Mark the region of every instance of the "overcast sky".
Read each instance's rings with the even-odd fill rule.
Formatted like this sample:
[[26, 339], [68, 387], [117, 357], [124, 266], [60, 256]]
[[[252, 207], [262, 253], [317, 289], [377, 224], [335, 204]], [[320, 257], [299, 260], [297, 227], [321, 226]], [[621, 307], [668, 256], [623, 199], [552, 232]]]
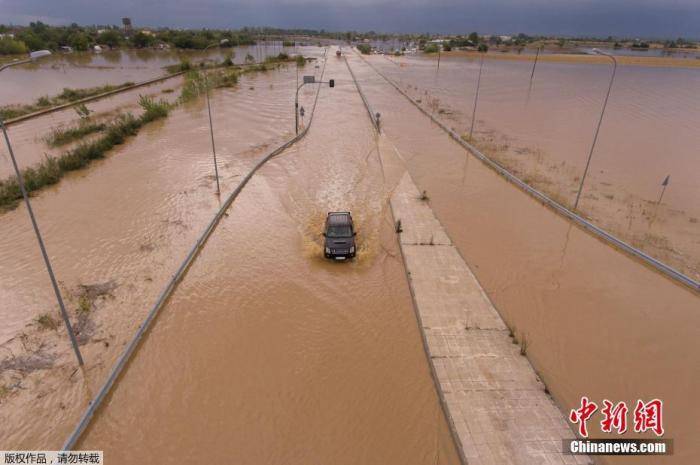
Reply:
[[700, 38], [700, 0], [355, 0], [351, 2], [331, 0], [5, 0], [0, 0], [0, 23], [24, 24], [38, 20], [53, 24], [118, 24], [123, 16], [131, 17], [135, 26], [160, 26], [198, 28], [236, 28], [244, 26], [270, 26], [274, 27], [395, 32], [426, 32], [465, 33], [473, 30], [482, 33], [514, 33], [643, 37], [682, 37]]

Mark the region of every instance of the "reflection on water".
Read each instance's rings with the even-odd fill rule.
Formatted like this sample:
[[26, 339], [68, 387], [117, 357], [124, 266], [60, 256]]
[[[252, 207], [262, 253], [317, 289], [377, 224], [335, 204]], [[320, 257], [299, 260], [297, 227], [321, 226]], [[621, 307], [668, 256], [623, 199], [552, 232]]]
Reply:
[[[564, 412], [579, 404], [582, 395], [598, 401], [605, 398], [625, 401], [632, 405], [639, 398], [657, 397], [664, 400], [668, 436], [684, 446], [674, 449], [674, 456], [649, 459], [638, 457], [634, 462], [646, 465], [691, 463], [700, 453], [700, 443], [694, 440], [697, 430], [695, 419], [700, 413], [694, 394], [700, 387], [700, 329], [699, 296], [594, 238], [538, 203], [479, 162], [464, 151], [359, 59], [353, 58], [353, 69], [361, 81], [370, 102], [382, 115], [384, 133], [395, 143], [401, 158], [387, 151], [386, 156], [407, 167], [417, 185], [429, 194], [431, 206], [507, 323], [516, 334], [528, 341], [527, 355]], [[601, 464], [626, 464], [624, 459], [604, 457]], [[591, 436], [600, 438], [597, 428]]]

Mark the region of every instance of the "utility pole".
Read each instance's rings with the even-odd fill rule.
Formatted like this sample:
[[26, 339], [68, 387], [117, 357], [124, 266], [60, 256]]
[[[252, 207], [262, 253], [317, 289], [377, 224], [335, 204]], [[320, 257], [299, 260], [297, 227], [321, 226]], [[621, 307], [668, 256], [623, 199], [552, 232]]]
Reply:
[[476, 118], [476, 114], [479, 94], [480, 82], [482, 72], [484, 57], [484, 52], [480, 52], [481, 54], [480, 64], [477, 82], [477, 86], [475, 94], [471, 124], [469, 136], [470, 141], [472, 140], [473, 132]]
[[[10, 156], [20, 190], [30, 218], [39, 246], [52, 286], [72, 347], [79, 365], [82, 367], [84, 363], [63, 299], [43, 239], [30, 202], [27, 190], [12, 148], [5, 124], [0, 115], [0, 125]], [[0, 71], [12, 66], [33, 61], [37, 59], [52, 54], [47, 50], [44, 50], [30, 53], [30, 59], [12, 63], [0, 67]]]
[[593, 49], [593, 53], [595, 53], [606, 56], [613, 61], [613, 69], [605, 99], [603, 104], [591, 147], [589, 153], [587, 161], [576, 198], [572, 211], [576, 211], [579, 203], [580, 197], [589, 168], [591, 160], [597, 140], [604, 115], [616, 74], [617, 62], [616, 58], [612, 55], [603, 52], [597, 49]]
[[[208, 79], [206, 70], [204, 70], [205, 86], [205, 91], [208, 113], [213, 159], [215, 173], [216, 185], [217, 187], [216, 194], [220, 196], [220, 187], [218, 170], [215, 147], [215, 143], [211, 110], [209, 90]], [[222, 45], [227, 43], [230, 41], [227, 39], [223, 39], [217, 45]], [[204, 50], [205, 51], [209, 48], [217, 44], [215, 43], [207, 46]]]
[[532, 83], [534, 76], [536, 67], [538, 60], [538, 59], [542, 46], [538, 46], [536, 54], [534, 61], [530, 79], [530, 85], [532, 85]]

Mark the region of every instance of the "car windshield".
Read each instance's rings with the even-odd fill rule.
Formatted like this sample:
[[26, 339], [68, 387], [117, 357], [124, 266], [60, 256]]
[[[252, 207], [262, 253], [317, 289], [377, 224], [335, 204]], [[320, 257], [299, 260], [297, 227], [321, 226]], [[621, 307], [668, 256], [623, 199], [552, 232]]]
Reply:
[[344, 237], [351, 237], [352, 235], [351, 226], [330, 226], [327, 232], [327, 237], [335, 238]]

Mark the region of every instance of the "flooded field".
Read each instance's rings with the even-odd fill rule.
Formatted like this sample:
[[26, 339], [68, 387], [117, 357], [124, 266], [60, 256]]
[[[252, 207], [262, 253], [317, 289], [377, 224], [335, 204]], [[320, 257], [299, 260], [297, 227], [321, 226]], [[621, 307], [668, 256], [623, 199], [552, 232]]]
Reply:
[[84, 88], [100, 86], [108, 84], [117, 85], [126, 82], [139, 82], [160, 76], [167, 73], [165, 67], [177, 64], [184, 60], [194, 63], [204, 60], [223, 60], [230, 51], [234, 53], [233, 62], [243, 64], [248, 53], [261, 63], [268, 56], [273, 56], [282, 52], [307, 56], [318, 56], [320, 48], [307, 46], [282, 47], [280, 42], [250, 46], [233, 47], [226, 49], [211, 49], [207, 51], [155, 50], [150, 49], [105, 51], [101, 53], [85, 52], [76, 52], [67, 54], [58, 52], [37, 62], [9, 68], [2, 73], [0, 91], [0, 105], [19, 104], [29, 103], [42, 96], [59, 94], [64, 87], [77, 88]]
[[[674, 456], [648, 458], [636, 457], [633, 462], [647, 465], [692, 463], [700, 454], [700, 448], [695, 438], [700, 410], [693, 397], [700, 387], [700, 312], [700, 297], [587, 234], [536, 202], [486, 167], [450, 139], [359, 58], [351, 57], [353, 68], [375, 110], [382, 114], [384, 133], [393, 146], [382, 153], [393, 166], [407, 167], [419, 188], [426, 191], [431, 206], [516, 337], [528, 340], [527, 356], [564, 412], [579, 405], [582, 395], [599, 402], [605, 399], [635, 403], [637, 398], [650, 399], [656, 397], [664, 401], [666, 436], [674, 439]], [[606, 457], [598, 461], [603, 464], [629, 463], [624, 458]], [[593, 437], [602, 437], [597, 423], [589, 424]]]
[[[696, 174], [700, 169], [700, 159], [696, 153], [700, 143], [700, 68], [670, 68], [620, 65], [578, 209], [597, 224], [697, 280], [700, 276], [700, 182]], [[488, 155], [501, 163], [532, 185], [568, 206], [574, 202], [609, 80], [612, 67], [607, 63], [598, 64], [555, 62], [539, 62], [531, 85], [532, 61], [488, 60], [484, 62], [474, 130], [475, 143]], [[438, 72], [435, 59], [422, 57], [388, 58], [373, 56], [371, 62], [427, 108], [460, 133], [469, 135], [480, 61], [471, 57], [443, 57]], [[668, 174], [670, 183], [660, 204], [661, 184]]]
[[[348, 58], [373, 108], [381, 114], [383, 134], [378, 141], [344, 62], [331, 54], [324, 77], [336, 79], [336, 88], [322, 87], [314, 123], [307, 137], [263, 167], [236, 200], [174, 294], [78, 446], [103, 450], [110, 463], [171, 463], [196, 460], [243, 463], [458, 464], [459, 459], [437, 397], [421, 341], [387, 203], [394, 182], [407, 169], [516, 337], [527, 342], [527, 356], [564, 412], [578, 405], [581, 396], [634, 403], [638, 397], [663, 399], [667, 437], [674, 439], [675, 455], [635, 463], [684, 465], [700, 454], [695, 436], [700, 410], [692, 398], [700, 388], [700, 297], [585, 233], [519, 191], [459, 147], [356, 55]], [[81, 343], [87, 369], [76, 370], [31, 229], [23, 205], [0, 216], [0, 442], [12, 449], [59, 448], [158, 294], [217, 209], [206, 106], [201, 98], [178, 108], [96, 162], [33, 196], [33, 204]], [[582, 211], [603, 226], [693, 274], [699, 258], [697, 159], [691, 149], [698, 145], [696, 69], [621, 68], [583, 197]], [[528, 62], [486, 61], [475, 134], [484, 151], [568, 204], [586, 156], [610, 67], [542, 62], [530, 87]], [[277, 71], [242, 76], [237, 86], [212, 92], [212, 105], [223, 195], [228, 195], [261, 156], [293, 135], [296, 71], [292, 64]], [[393, 61], [375, 55], [370, 61], [460, 132], [468, 131], [478, 62], [463, 58], [444, 59], [438, 74], [431, 59], [414, 57]], [[352, 210], [358, 230], [358, 260], [337, 264], [322, 259], [322, 228], [327, 211]], [[13, 126], [10, 131], [22, 166], [32, 166], [50, 151], [43, 134], [77, 119], [70, 109]], [[90, 104], [96, 115], [105, 118], [117, 111], [134, 110], [140, 92], [171, 99], [182, 82], [177, 79]], [[660, 182], [669, 173], [672, 181], [661, 205], [652, 209]], [[309, 115], [316, 89], [306, 85], [299, 101]], [[321, 69], [311, 63], [302, 72], [320, 77]], [[627, 461], [608, 456], [599, 463], [620, 465]], [[0, 157], [2, 174], [9, 171], [7, 155]]]
[[[63, 178], [60, 183], [35, 194], [32, 203], [68, 307], [75, 319], [87, 367], [85, 373], [76, 372], [64, 328], [50, 329], [60, 317], [24, 206], [0, 215], [0, 310], [2, 351], [0, 357], [0, 438], [3, 444], [17, 448], [59, 447], [76, 421], [81, 407], [92, 397], [94, 386], [103, 383], [105, 374], [165, 284], [221, 203], [215, 193], [207, 111], [203, 98], [174, 110], [168, 118], [146, 125], [138, 135], [112, 150], [107, 157]], [[223, 196], [230, 192], [258, 158], [293, 134], [294, 120], [293, 108], [296, 73], [292, 65], [273, 72], [243, 75], [237, 87], [212, 92], [212, 107]], [[313, 88], [301, 95], [302, 105], [312, 104]], [[21, 159], [27, 155], [24, 146], [16, 144], [16, 156]], [[41, 129], [44, 121], [35, 120]]]
[[[323, 88], [311, 131], [304, 140], [262, 168], [238, 198], [166, 308], [106, 404], [81, 442], [80, 448], [103, 448], [107, 457], [119, 463], [173, 463], [197, 459], [221, 463], [450, 464], [460, 463], [436, 396], [418, 330], [394, 234], [371, 125], [343, 61], [331, 57], [325, 75], [337, 79], [335, 89]], [[322, 258], [322, 228], [326, 213], [331, 210], [351, 210], [358, 228], [358, 259], [351, 263], [333, 263]], [[136, 416], [141, 419], [138, 431], [130, 426]]]
[[[76, 127], [83, 123], [108, 123], [115, 119], [120, 114], [131, 113], [137, 116], [143, 111], [138, 102], [141, 96], [146, 96], [156, 100], [165, 100], [171, 103], [175, 102], [179, 96], [183, 80], [182, 76], [170, 79], [131, 90], [118, 93], [108, 97], [87, 103], [86, 108], [91, 112], [88, 119], [84, 121], [79, 117], [74, 107], [59, 111], [48, 113], [41, 116], [10, 125], [7, 130], [18, 157], [17, 161], [20, 169], [36, 165], [47, 157], [58, 157], [72, 147], [87, 140], [90, 136], [81, 138], [71, 143], [53, 146], [49, 143], [49, 139], [55, 130]], [[0, 179], [4, 179], [15, 175], [6, 145], [3, 143], [0, 149]]]

